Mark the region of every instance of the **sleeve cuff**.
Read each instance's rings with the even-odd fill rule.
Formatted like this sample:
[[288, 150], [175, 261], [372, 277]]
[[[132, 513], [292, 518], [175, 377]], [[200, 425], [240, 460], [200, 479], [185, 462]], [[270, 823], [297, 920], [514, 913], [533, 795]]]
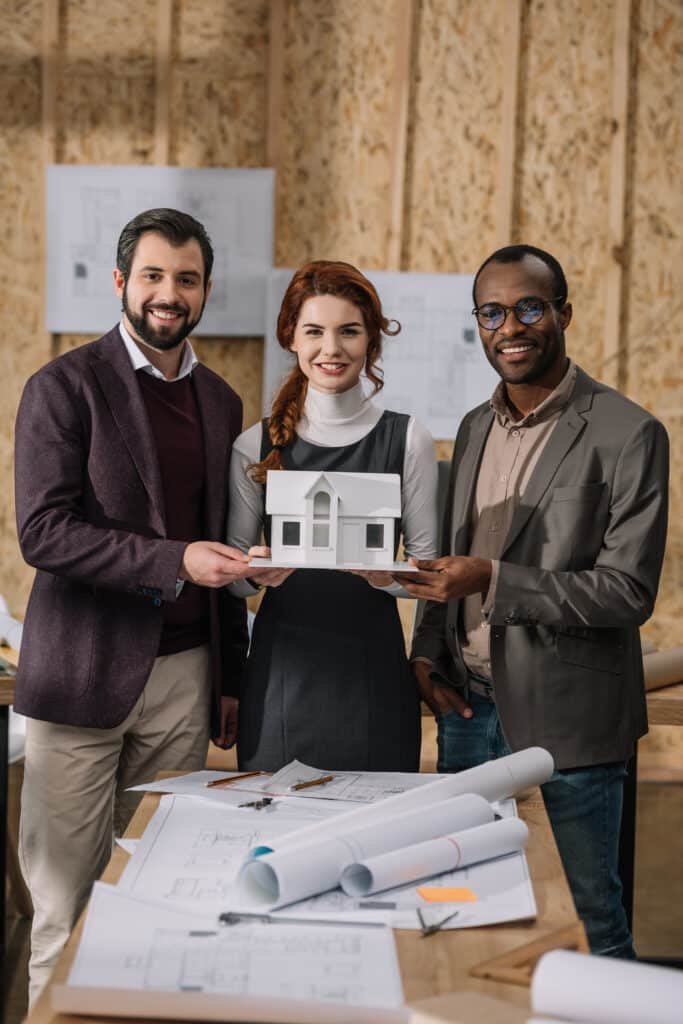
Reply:
[[495, 603], [499, 577], [500, 569], [500, 560], [491, 560], [491, 577], [489, 587], [483, 602], [482, 609], [483, 616], [487, 619], [492, 612]]

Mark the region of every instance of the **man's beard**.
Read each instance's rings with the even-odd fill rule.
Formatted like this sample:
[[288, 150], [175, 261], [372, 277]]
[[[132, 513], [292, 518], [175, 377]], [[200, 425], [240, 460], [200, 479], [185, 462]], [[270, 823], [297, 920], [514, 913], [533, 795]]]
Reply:
[[[205, 303], [203, 303], [198, 315], [195, 320], [189, 319], [187, 307], [179, 304], [156, 303], [143, 306], [143, 314], [139, 315], [133, 311], [128, 302], [127, 291], [127, 286], [123, 287], [122, 308], [131, 326], [139, 339], [152, 348], [159, 351], [169, 351], [179, 346], [200, 322]], [[179, 325], [165, 327], [161, 322], [158, 326], [153, 326], [148, 320], [145, 315], [146, 310], [153, 308], [159, 310], [166, 310], [178, 313], [183, 317]]]

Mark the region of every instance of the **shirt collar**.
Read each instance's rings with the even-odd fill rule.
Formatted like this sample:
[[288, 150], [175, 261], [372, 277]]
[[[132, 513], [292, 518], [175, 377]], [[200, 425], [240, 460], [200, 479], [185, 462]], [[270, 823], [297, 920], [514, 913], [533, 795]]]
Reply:
[[[157, 368], [153, 366], [127, 330], [122, 322], [119, 322], [119, 331], [134, 370], [141, 370], [158, 379], [170, 382]], [[177, 381], [187, 376], [191, 373], [198, 361], [190, 342], [186, 338], [178, 374], [172, 380]]]
[[577, 365], [569, 358], [566, 372], [562, 379], [557, 386], [539, 406], [522, 419], [513, 420], [507, 401], [507, 395], [504, 382], [498, 384], [492, 396], [490, 403], [501, 426], [508, 426], [523, 427], [548, 418], [566, 405], [570, 398], [576, 383]]

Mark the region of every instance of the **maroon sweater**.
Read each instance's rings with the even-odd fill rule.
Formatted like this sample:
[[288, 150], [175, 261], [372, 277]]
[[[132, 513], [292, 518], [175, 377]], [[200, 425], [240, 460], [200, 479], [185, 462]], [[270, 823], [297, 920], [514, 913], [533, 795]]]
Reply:
[[[156, 447], [162, 481], [166, 535], [169, 540], [194, 541], [204, 538], [204, 498], [205, 464], [203, 431], [191, 374], [177, 381], [161, 380], [144, 371], [137, 371], [136, 376], [147, 411]], [[163, 604], [164, 621], [158, 654], [167, 655], [190, 649], [208, 641], [208, 596], [203, 588], [185, 582], [179, 599]]]

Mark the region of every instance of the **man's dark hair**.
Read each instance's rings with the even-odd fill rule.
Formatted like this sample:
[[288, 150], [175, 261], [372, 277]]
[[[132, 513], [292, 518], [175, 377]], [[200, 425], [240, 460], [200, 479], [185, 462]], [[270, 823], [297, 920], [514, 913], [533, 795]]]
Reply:
[[198, 242], [203, 256], [204, 266], [204, 285], [206, 285], [211, 275], [214, 257], [211, 241], [203, 225], [187, 213], [168, 208], [158, 208], [144, 211], [132, 219], [123, 229], [119, 238], [117, 248], [117, 268], [127, 281], [139, 238], [146, 232], [155, 232], [160, 234], [172, 245], [178, 247], [193, 239]]
[[479, 277], [485, 267], [492, 262], [507, 263], [519, 262], [528, 256], [536, 257], [547, 266], [553, 276], [553, 295], [558, 296], [557, 305], [561, 306], [566, 303], [568, 291], [567, 281], [563, 270], [558, 260], [545, 250], [527, 244], [518, 244], [504, 247], [495, 252], [485, 260], [475, 275], [472, 294], [475, 308], [477, 304], [476, 290]]

